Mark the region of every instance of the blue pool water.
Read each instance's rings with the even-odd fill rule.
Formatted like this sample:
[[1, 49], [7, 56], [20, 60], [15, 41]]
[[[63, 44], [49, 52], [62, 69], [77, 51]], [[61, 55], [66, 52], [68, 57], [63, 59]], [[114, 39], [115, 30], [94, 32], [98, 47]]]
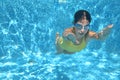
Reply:
[[[0, 80], [120, 80], [120, 0], [43, 0], [0, 0]], [[73, 17], [74, 13], [79, 9], [83, 9], [87, 10], [91, 13], [92, 19], [91, 26], [91, 30], [98, 32], [101, 29], [106, 26], [110, 24], [114, 24], [111, 34], [107, 37], [105, 41], [103, 41], [91, 40], [88, 44], [86, 48], [81, 51], [74, 54], [68, 55], [70, 54], [62, 54], [58, 55], [56, 54], [55, 43], [55, 33], [59, 31], [61, 35], [65, 28], [67, 28], [72, 25]]]

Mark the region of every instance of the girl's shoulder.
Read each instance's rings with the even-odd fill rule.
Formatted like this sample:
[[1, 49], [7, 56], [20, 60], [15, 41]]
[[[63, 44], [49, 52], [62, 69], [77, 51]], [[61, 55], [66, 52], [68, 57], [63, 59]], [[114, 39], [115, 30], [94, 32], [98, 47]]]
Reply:
[[75, 29], [72, 27], [70, 28], [65, 29], [64, 33], [63, 31], [63, 36], [68, 36], [66, 35], [73, 34], [74, 36], [73, 30]]

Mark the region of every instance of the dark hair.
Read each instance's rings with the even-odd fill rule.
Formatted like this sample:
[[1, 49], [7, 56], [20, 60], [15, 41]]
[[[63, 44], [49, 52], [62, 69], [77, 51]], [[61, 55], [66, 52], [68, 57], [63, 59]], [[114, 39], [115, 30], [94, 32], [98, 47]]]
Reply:
[[89, 12], [85, 10], [78, 10], [74, 15], [74, 22], [72, 23], [76, 24], [79, 20], [83, 18], [84, 14], [84, 11], [86, 13], [86, 17], [90, 24], [91, 20], [91, 16]]

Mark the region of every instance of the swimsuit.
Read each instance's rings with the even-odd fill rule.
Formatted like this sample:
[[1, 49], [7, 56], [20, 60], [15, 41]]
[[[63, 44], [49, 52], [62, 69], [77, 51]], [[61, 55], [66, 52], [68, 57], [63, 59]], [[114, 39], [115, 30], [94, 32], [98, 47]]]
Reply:
[[[64, 39], [63, 37], [60, 37], [58, 41], [58, 45], [64, 50], [68, 52], [77, 52], [85, 48], [86, 47], [86, 43], [85, 38], [84, 36], [81, 42], [81, 44], [75, 45], [72, 41]], [[84, 28], [86, 32], [85, 31], [85, 35], [87, 33], [89, 29], [89, 25], [87, 25], [83, 27], [82, 26], [81, 24], [75, 24], [75, 27], [79, 29], [80, 29]], [[69, 29], [67, 29], [66, 32], [68, 33], [73, 31], [73, 29], [71, 28]]]
[[86, 43], [84, 37], [82, 40], [81, 44], [77, 45], [73, 44], [73, 42], [68, 40], [66, 40], [62, 37], [60, 37], [58, 41], [58, 45], [64, 50], [65, 50], [69, 52], [77, 52], [85, 48], [86, 47]]

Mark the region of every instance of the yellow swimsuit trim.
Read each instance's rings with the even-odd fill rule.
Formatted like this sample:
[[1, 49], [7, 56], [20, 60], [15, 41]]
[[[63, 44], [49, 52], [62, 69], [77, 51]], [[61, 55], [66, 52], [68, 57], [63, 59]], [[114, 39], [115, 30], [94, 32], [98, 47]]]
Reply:
[[82, 43], [80, 45], [76, 45], [71, 42], [73, 41], [65, 40], [64, 38], [60, 37], [58, 41], [58, 45], [64, 50], [68, 51], [69, 52], [77, 52], [85, 48], [86, 44], [85, 39], [83, 37]]

